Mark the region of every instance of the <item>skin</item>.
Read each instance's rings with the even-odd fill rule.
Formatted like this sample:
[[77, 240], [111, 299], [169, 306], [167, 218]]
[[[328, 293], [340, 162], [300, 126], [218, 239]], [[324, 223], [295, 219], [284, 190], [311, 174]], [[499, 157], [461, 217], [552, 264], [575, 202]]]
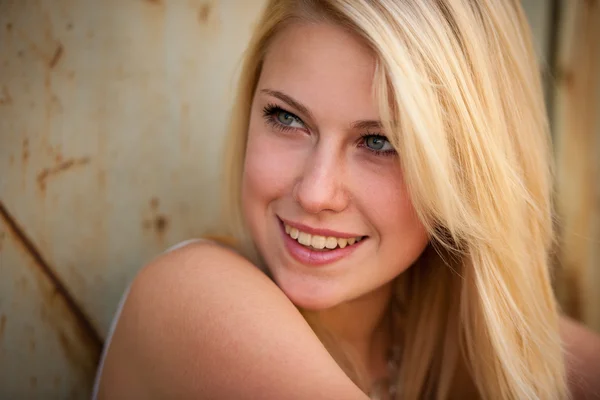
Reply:
[[[270, 47], [252, 106], [244, 181], [244, 210], [250, 230], [272, 273], [275, 283], [248, 261], [232, 251], [210, 243], [194, 243], [157, 258], [139, 273], [131, 288], [106, 356], [99, 394], [100, 399], [226, 398], [345, 399], [368, 399], [333, 361], [295, 306], [314, 310], [333, 331], [355, 347], [375, 378], [380, 372], [387, 343], [382, 315], [391, 293], [390, 282], [416, 259], [428, 241], [426, 233], [414, 215], [395, 156], [375, 155], [361, 145], [361, 130], [350, 128], [355, 120], [377, 120], [378, 114], [370, 93], [374, 66], [371, 54], [358, 40], [337, 28], [326, 25], [294, 25], [281, 32]], [[350, 256], [324, 268], [301, 265], [285, 252], [277, 216], [319, 228], [326, 228], [368, 236], [366, 242]], [[599, 393], [600, 339], [580, 325], [566, 319], [561, 323], [573, 391], [576, 399], [593, 398], [591, 393]], [[298, 116], [294, 126], [299, 130], [280, 131], [265, 121], [261, 110], [272, 102]], [[310, 115], [273, 95], [276, 90], [304, 104]]]
[[[391, 295], [391, 282], [417, 259], [428, 243], [427, 232], [415, 213], [404, 183], [398, 157], [388, 142], [377, 143], [388, 152], [375, 153], [373, 143], [361, 135], [384, 134], [381, 129], [372, 85], [376, 62], [368, 48], [350, 34], [334, 26], [297, 24], [289, 27], [276, 37], [267, 53], [251, 111], [243, 181], [244, 212], [248, 227], [276, 283], [292, 302], [303, 309], [316, 310], [324, 324], [359, 353], [364, 364], [385, 371], [386, 350], [382, 317]], [[330, 265], [315, 267], [296, 261], [286, 249], [279, 218], [313, 227], [369, 237], [352, 254]], [[263, 110], [270, 105], [275, 105], [286, 111], [265, 117]], [[355, 127], [362, 121], [372, 121], [369, 127]]]

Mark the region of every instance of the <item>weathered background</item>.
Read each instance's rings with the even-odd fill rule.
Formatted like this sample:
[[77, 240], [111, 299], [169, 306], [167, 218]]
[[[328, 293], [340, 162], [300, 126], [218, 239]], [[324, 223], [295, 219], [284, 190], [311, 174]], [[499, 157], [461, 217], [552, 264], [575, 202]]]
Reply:
[[[99, 354], [120, 295], [140, 266], [171, 244], [195, 236], [213, 224], [218, 192], [218, 160], [238, 62], [265, 0], [102, 0], [0, 0], [0, 398], [88, 398]], [[600, 128], [595, 112], [600, 110], [600, 2], [578, 0], [523, 0], [536, 37], [536, 44], [547, 85], [547, 99], [553, 124], [558, 160], [560, 227], [563, 239], [556, 258], [561, 267], [556, 284], [566, 311], [600, 331], [600, 295], [593, 288], [600, 283], [600, 182], [597, 175]]]

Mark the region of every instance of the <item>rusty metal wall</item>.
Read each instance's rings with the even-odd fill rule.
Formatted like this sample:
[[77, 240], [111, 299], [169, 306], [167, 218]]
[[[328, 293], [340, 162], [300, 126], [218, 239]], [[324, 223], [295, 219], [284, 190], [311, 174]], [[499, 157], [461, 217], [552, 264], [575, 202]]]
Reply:
[[98, 355], [120, 295], [140, 266], [172, 243], [195, 236], [213, 223], [218, 178], [217, 166], [237, 65], [264, 1], [260, 0], [201, 1], [197, 0], [39, 0], [0, 0], [0, 285], [0, 398], [83, 398], [88, 394]]
[[[197, 235], [213, 224], [217, 198], [218, 162], [238, 61], [265, 0], [0, 0], [0, 398], [84, 398], [88, 396], [95, 366], [115, 308], [126, 285], [144, 263], [171, 244]], [[536, 48], [542, 61], [547, 57], [550, 1], [528, 0], [524, 2], [536, 34]]]

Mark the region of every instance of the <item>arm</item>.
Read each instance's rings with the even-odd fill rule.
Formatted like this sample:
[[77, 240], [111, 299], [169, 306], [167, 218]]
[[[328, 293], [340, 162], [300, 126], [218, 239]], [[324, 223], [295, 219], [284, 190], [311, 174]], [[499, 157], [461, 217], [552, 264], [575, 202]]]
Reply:
[[568, 318], [561, 318], [561, 335], [565, 346], [566, 354], [567, 369], [570, 389], [574, 400], [600, 399], [600, 336], [573, 320]]
[[265, 275], [243, 258], [226, 249], [205, 243], [190, 245], [163, 256], [142, 270], [133, 284], [107, 354], [99, 388], [99, 399], [159, 398], [248, 399], [263, 398], [308, 399], [368, 399], [335, 363], [295, 307]]

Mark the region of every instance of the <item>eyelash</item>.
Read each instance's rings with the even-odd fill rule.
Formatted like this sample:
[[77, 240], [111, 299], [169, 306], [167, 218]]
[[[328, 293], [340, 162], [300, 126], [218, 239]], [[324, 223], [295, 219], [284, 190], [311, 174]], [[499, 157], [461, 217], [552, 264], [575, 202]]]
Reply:
[[[294, 114], [274, 104], [267, 104], [263, 110], [263, 116], [266, 122], [273, 127], [283, 132], [286, 132], [294, 130], [299, 128], [286, 126], [275, 119], [276, 113], [286, 113], [292, 116], [299, 121], [303, 123], [301, 119]], [[375, 150], [367, 147], [364, 143], [368, 138], [375, 138], [384, 140], [388, 140], [386, 136], [375, 133], [366, 132], [360, 134], [361, 138], [361, 143], [358, 147], [362, 147], [379, 156], [392, 156], [396, 154], [396, 150]]]

